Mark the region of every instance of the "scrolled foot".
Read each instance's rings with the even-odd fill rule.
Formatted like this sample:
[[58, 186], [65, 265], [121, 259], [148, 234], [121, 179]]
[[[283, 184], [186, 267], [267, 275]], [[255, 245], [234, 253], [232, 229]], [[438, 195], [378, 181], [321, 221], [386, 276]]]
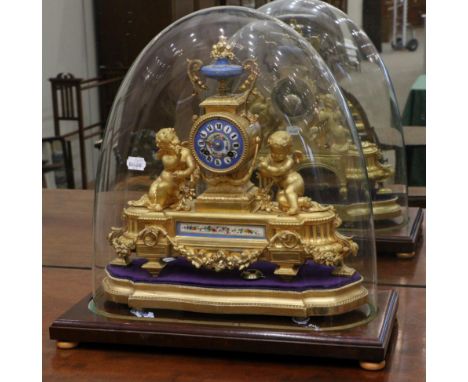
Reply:
[[59, 349], [65, 350], [72, 349], [76, 348], [79, 344], [78, 342], [58, 341], [56, 343], [56, 347]]
[[347, 276], [349, 277], [353, 275], [356, 271], [356, 270], [344, 264], [342, 264], [338, 266], [332, 271], [332, 275], [337, 276]]
[[416, 253], [416, 252], [400, 252], [396, 254], [397, 257], [401, 259], [410, 259], [414, 257]]
[[117, 257], [111, 261], [110, 264], [114, 265], [123, 266], [127, 266], [130, 262], [128, 258], [129, 257]]

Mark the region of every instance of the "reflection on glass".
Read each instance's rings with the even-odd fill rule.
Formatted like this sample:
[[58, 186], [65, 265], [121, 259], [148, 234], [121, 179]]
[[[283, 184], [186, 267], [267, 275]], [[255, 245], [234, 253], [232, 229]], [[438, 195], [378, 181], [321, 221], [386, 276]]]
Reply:
[[[262, 7], [258, 10], [282, 20], [303, 36], [320, 55], [332, 72], [346, 100], [359, 134], [366, 163], [368, 178], [371, 185], [371, 197], [373, 204], [373, 213], [377, 230], [400, 226], [407, 222], [407, 190], [406, 167], [403, 136], [400, 116], [393, 88], [386, 69], [375, 47], [365, 33], [340, 10], [319, 0], [300, 0], [292, 2], [285, 0], [277, 0]], [[362, 206], [359, 202], [345, 210], [343, 218], [348, 226], [352, 228], [354, 218], [362, 212]], [[352, 169], [345, 177], [358, 183], [361, 175], [354, 173]], [[349, 154], [351, 163], [356, 156], [354, 149], [351, 145]], [[340, 171], [329, 169], [339, 177]]]

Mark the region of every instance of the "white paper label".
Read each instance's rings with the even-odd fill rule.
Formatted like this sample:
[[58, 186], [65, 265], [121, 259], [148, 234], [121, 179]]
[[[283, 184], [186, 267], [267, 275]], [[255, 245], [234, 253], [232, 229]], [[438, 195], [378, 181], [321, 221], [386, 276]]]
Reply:
[[146, 164], [145, 159], [140, 157], [135, 157], [129, 156], [126, 163], [129, 170], [131, 170], [144, 171]]
[[137, 317], [140, 318], [155, 318], [155, 316], [153, 312], [141, 310], [135, 309], [131, 309], [130, 312], [131, 313]]

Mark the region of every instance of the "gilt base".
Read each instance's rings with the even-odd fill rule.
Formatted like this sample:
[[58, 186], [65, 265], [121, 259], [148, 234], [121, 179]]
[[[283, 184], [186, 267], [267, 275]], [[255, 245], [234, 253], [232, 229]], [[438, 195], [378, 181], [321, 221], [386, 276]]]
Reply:
[[164, 309], [188, 311], [201, 313], [269, 315], [299, 317], [316, 316], [327, 316], [341, 314], [351, 311], [367, 302], [368, 291], [362, 284], [363, 278], [356, 272], [351, 275], [334, 276], [335, 268], [316, 264], [308, 260], [298, 271], [297, 277], [286, 279], [275, 274], [275, 265], [267, 262], [258, 262], [253, 264], [252, 268], [260, 271], [264, 277], [253, 280], [246, 280], [240, 271], [229, 271], [219, 272], [197, 269], [184, 259], [180, 258], [168, 264], [158, 277], [152, 277], [144, 267], [145, 263], [141, 259], [137, 259], [128, 267], [108, 266], [102, 285], [107, 300], [128, 305], [133, 308]]

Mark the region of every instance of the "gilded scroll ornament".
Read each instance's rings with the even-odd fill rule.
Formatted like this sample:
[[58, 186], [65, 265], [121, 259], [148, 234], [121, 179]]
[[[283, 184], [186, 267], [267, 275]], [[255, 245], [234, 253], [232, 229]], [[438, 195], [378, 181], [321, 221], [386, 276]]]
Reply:
[[161, 228], [156, 226], [147, 226], [138, 234], [138, 238], [142, 240], [144, 244], [148, 247], [153, 247], [157, 245], [161, 238], [162, 237], [167, 237], [167, 232]]
[[123, 228], [112, 227], [111, 231], [108, 235], [108, 240], [110, 244], [114, 249], [117, 256], [117, 258], [112, 261], [113, 264], [120, 265], [127, 265], [129, 262], [129, 258], [132, 253], [135, 249], [135, 239], [126, 235], [125, 229]]
[[270, 246], [277, 248], [284, 248], [291, 249], [296, 248], [300, 245], [302, 245], [303, 241], [301, 237], [298, 233], [291, 231], [281, 231], [276, 234], [271, 238], [270, 242]]
[[190, 80], [194, 88], [194, 90], [205, 90], [208, 88], [206, 84], [201, 78], [199, 72], [203, 64], [201, 60], [188, 60], [187, 62], [188, 64], [187, 73]]

